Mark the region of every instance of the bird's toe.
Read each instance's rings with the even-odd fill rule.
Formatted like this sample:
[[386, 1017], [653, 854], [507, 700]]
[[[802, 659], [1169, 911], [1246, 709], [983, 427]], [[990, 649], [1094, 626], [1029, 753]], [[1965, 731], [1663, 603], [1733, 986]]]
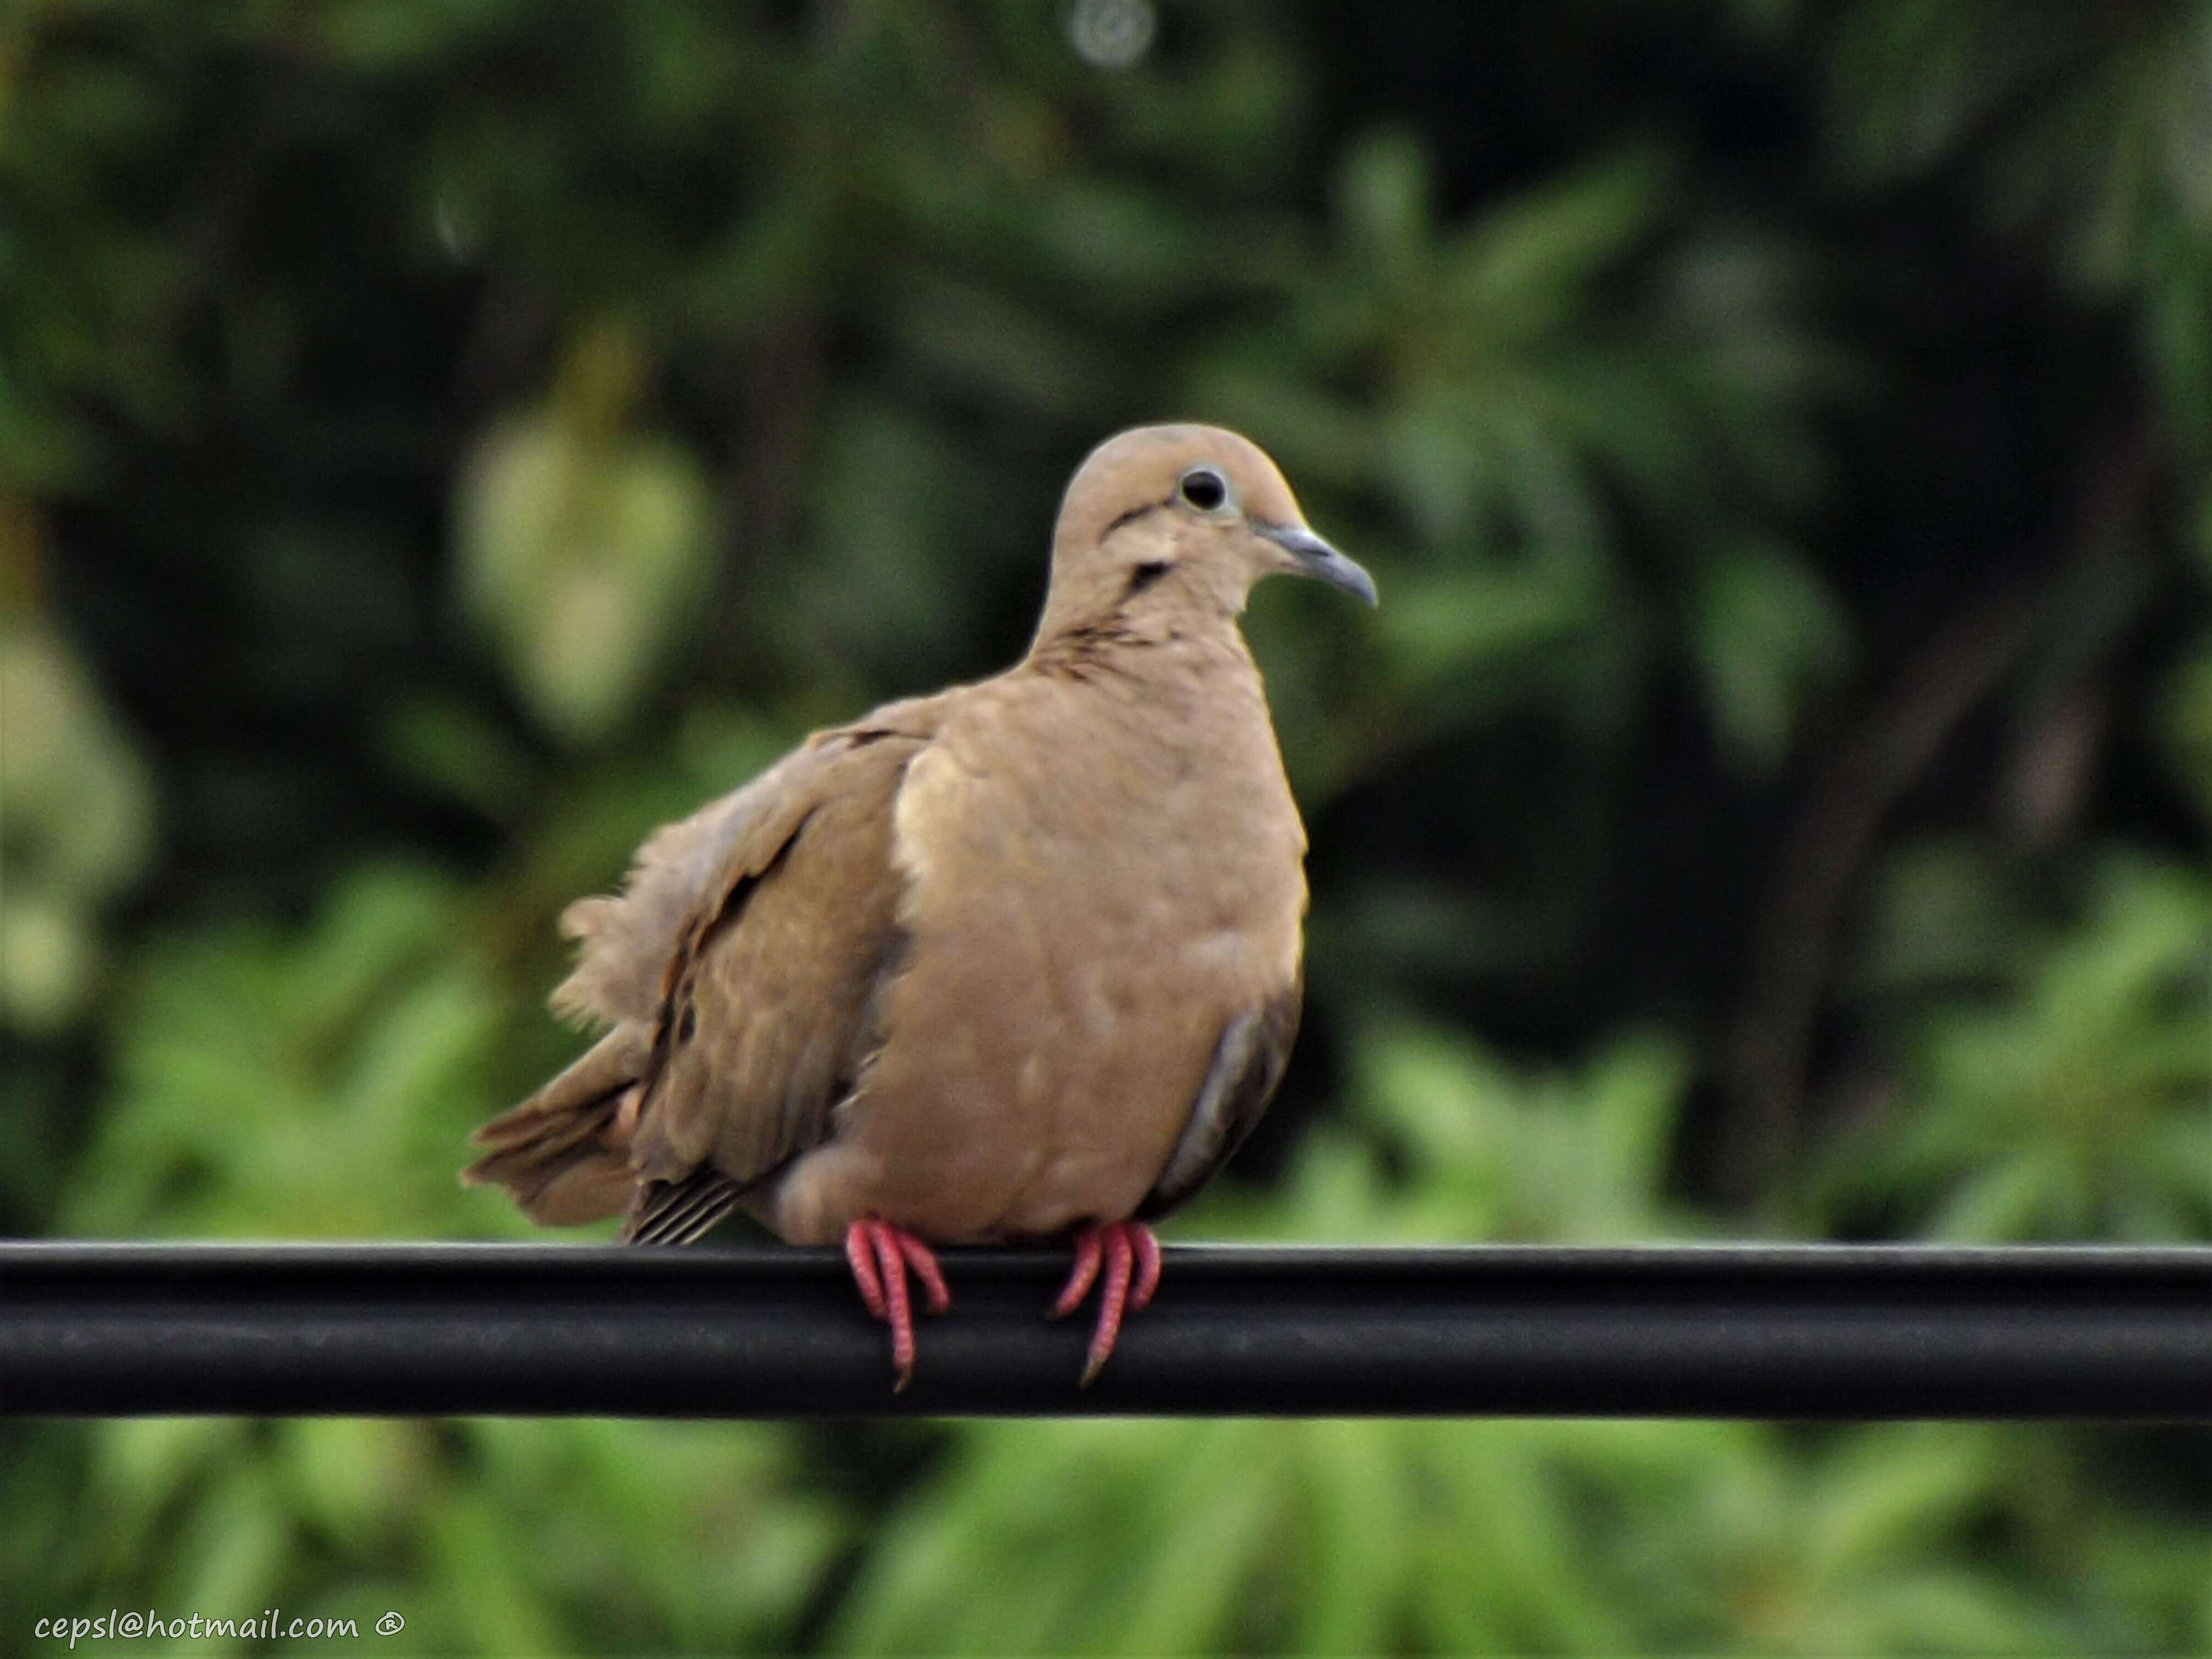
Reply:
[[917, 1237], [878, 1218], [869, 1217], [851, 1223], [845, 1235], [845, 1253], [859, 1293], [872, 1316], [887, 1323], [890, 1331], [896, 1392], [903, 1390], [910, 1381], [917, 1352], [908, 1280], [909, 1270], [921, 1283], [925, 1307], [932, 1314], [943, 1314], [950, 1306], [950, 1292], [933, 1251]]

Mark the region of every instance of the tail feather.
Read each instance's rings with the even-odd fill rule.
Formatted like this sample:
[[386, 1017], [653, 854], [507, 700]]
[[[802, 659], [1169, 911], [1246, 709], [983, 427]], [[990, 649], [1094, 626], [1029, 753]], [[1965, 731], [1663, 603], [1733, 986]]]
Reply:
[[526, 1215], [544, 1224], [574, 1224], [619, 1213], [629, 1206], [638, 1182], [629, 1161], [630, 1124], [623, 1112], [639, 1083], [649, 1051], [649, 1039], [638, 1025], [621, 1024], [531, 1097], [483, 1127], [471, 1138], [486, 1153], [461, 1172], [464, 1184], [504, 1186]]
[[703, 1166], [678, 1182], [651, 1182], [635, 1191], [620, 1232], [619, 1242], [639, 1244], [686, 1244], [703, 1236], [730, 1214], [748, 1188], [710, 1166]]

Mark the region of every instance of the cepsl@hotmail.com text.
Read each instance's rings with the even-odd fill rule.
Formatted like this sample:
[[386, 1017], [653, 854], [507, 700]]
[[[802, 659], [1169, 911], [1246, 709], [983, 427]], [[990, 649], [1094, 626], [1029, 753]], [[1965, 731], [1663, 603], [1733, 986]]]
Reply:
[[[350, 1617], [287, 1616], [274, 1607], [246, 1618], [219, 1618], [198, 1613], [166, 1617], [155, 1611], [111, 1609], [104, 1614], [40, 1618], [33, 1627], [33, 1639], [63, 1641], [72, 1650], [82, 1641], [160, 1639], [258, 1638], [262, 1640], [359, 1638], [360, 1620]], [[378, 1635], [396, 1635], [405, 1625], [398, 1613], [386, 1612], [371, 1626]]]

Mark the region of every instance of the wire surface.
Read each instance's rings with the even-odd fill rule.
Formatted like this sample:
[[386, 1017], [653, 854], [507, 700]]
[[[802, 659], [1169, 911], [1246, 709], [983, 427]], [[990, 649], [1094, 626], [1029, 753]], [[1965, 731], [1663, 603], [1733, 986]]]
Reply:
[[884, 1329], [866, 1318], [837, 1252], [764, 1247], [678, 1250], [544, 1245], [0, 1244], [0, 1413], [477, 1414], [748, 1417], [1051, 1414], [1663, 1416], [1784, 1419], [2023, 1418], [2212, 1420], [2212, 1248], [1786, 1246], [1346, 1249], [1171, 1247], [1158, 1301], [1133, 1319], [1097, 1384], [1077, 1389], [1089, 1316], [1048, 1324], [1042, 1314], [1067, 1269], [1065, 1254], [1030, 1249], [944, 1252], [954, 1308], [919, 1325], [921, 1358], [912, 1388], [893, 1394]]

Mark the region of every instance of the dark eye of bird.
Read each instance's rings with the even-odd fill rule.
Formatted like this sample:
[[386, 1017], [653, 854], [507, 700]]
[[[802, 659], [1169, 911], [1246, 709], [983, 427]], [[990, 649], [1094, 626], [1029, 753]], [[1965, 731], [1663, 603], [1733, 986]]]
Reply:
[[1210, 469], [1200, 468], [1183, 475], [1179, 488], [1181, 495], [1188, 505], [1202, 512], [1211, 512], [1221, 506], [1227, 497], [1227, 487], [1220, 475]]

